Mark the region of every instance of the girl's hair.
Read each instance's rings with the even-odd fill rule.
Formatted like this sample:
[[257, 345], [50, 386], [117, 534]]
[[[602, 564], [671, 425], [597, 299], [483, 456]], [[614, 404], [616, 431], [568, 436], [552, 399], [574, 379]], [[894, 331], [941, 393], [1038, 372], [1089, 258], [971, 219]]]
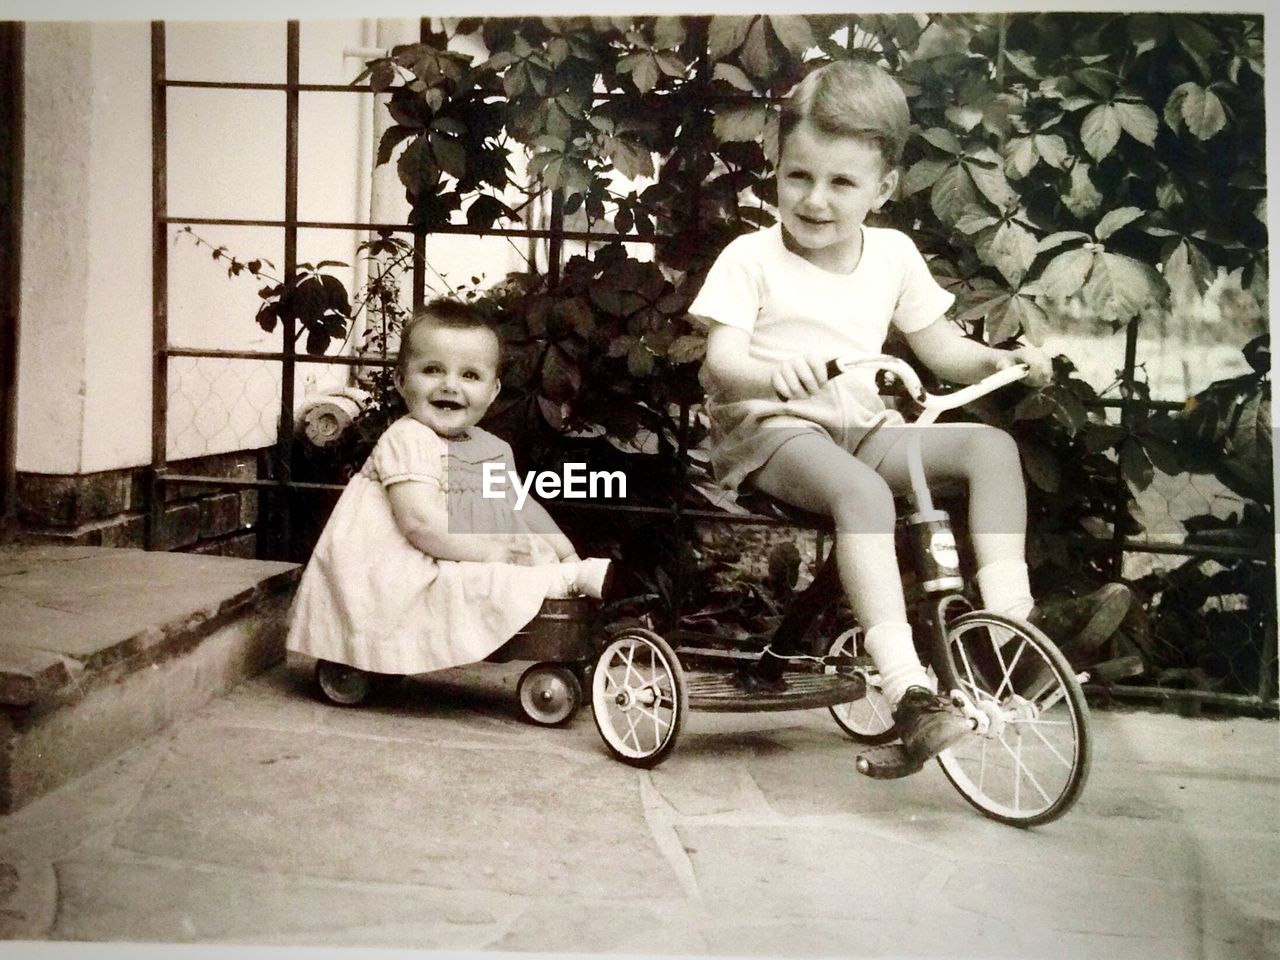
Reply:
[[859, 60], [830, 62], [811, 72], [795, 86], [781, 108], [779, 142], [784, 145], [786, 138], [801, 121], [808, 121], [828, 135], [864, 138], [875, 143], [890, 170], [900, 163], [910, 124], [909, 111], [904, 93], [892, 76], [876, 64]]
[[496, 326], [476, 307], [460, 301], [442, 297], [429, 302], [413, 314], [403, 325], [401, 332], [396, 367], [397, 371], [403, 371], [408, 361], [412, 332], [420, 326], [426, 325], [459, 329], [484, 329], [492, 333], [497, 343], [499, 352], [497, 368], [500, 372], [505, 358], [505, 344]]

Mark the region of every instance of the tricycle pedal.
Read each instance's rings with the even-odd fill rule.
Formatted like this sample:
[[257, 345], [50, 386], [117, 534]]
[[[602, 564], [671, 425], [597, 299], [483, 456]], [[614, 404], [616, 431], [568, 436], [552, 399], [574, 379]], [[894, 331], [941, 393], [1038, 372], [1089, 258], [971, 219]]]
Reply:
[[874, 779], [897, 779], [911, 775], [922, 769], [923, 764], [911, 757], [900, 742], [865, 748], [856, 756], [855, 765], [859, 772]]

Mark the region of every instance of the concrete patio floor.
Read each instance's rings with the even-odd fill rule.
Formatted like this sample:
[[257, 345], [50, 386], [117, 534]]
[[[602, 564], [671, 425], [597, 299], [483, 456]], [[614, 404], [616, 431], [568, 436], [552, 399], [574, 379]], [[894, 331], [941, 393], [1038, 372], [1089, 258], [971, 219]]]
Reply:
[[309, 948], [409, 948], [414, 950], [785, 957], [1249, 958], [1280, 957], [1280, 725], [1257, 719], [1192, 719], [1141, 711], [1095, 711], [1096, 757], [1084, 797], [1065, 819], [1024, 831], [985, 820], [964, 803], [935, 765], [904, 781], [875, 782], [855, 774], [852, 747], [824, 712], [691, 716], [675, 752], [655, 771], [637, 771], [609, 758], [585, 709], [564, 729], [537, 728], [518, 719], [514, 688], [522, 664], [484, 665], [409, 681], [377, 704], [346, 710], [316, 701], [307, 663], [292, 660], [249, 681], [114, 760], [0, 820], [0, 953], [60, 957], [66, 944], [157, 943]]

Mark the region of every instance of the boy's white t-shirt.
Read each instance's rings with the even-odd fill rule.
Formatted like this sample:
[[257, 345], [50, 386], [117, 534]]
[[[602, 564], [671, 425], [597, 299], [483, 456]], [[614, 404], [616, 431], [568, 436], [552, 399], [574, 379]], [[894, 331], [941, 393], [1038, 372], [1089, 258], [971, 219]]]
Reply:
[[785, 248], [780, 224], [735, 238], [716, 259], [688, 312], [751, 333], [750, 356], [770, 363], [801, 354], [816, 354], [833, 358], [877, 355], [881, 352], [891, 324], [906, 334], [923, 329], [947, 313], [956, 298], [937, 283], [911, 239], [898, 230], [863, 226], [863, 248], [859, 263], [850, 274], [837, 274], [818, 267]]

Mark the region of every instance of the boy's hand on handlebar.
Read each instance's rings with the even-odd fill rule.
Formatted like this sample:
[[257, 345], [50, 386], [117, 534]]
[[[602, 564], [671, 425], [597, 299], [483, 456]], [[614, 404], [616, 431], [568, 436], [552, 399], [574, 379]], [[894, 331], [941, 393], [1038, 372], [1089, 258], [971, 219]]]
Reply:
[[995, 370], [1001, 370], [1019, 364], [1027, 365], [1028, 373], [1024, 383], [1035, 388], [1045, 387], [1052, 379], [1053, 371], [1051, 358], [1046, 352], [1035, 346], [1023, 346], [1015, 349], [998, 351], [995, 360]]
[[778, 397], [784, 400], [802, 399], [816, 393], [824, 387], [828, 380], [827, 358], [814, 355], [807, 355], [785, 359], [778, 363], [773, 374], [771, 383]]

